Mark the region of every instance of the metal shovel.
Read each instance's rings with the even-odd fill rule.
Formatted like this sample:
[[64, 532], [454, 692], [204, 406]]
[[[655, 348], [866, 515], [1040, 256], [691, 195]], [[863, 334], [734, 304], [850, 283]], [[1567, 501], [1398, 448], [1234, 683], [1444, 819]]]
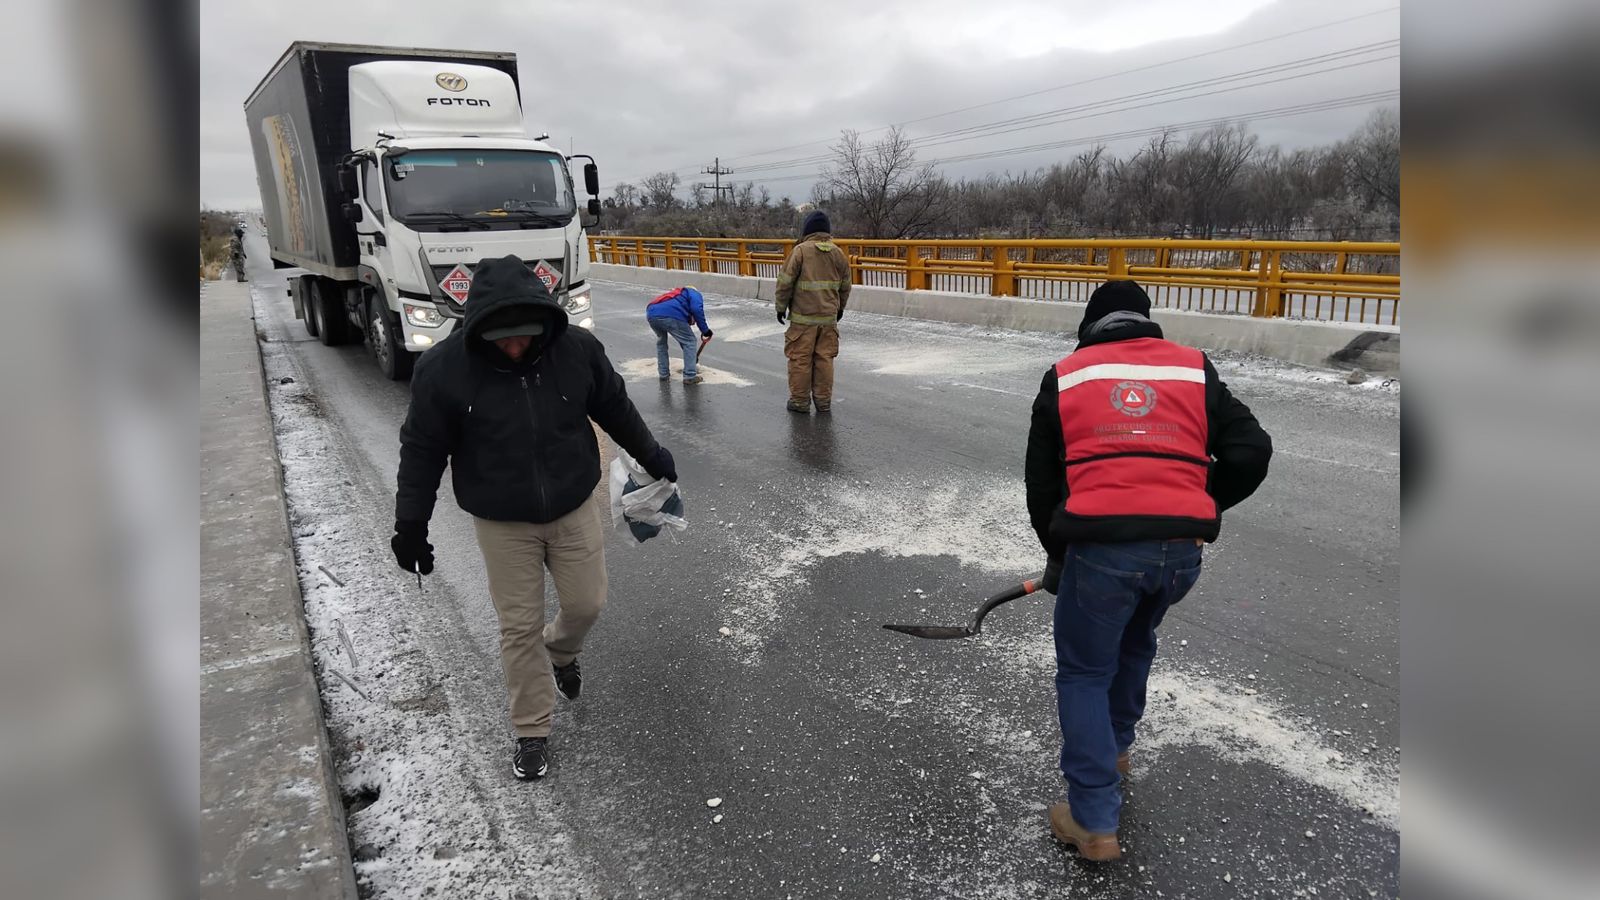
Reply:
[[1041, 576], [1036, 576], [996, 594], [984, 601], [974, 613], [969, 624], [957, 626], [939, 625], [883, 624], [884, 629], [907, 634], [919, 638], [936, 640], [966, 638], [980, 634], [983, 619], [996, 607], [1041, 590]]

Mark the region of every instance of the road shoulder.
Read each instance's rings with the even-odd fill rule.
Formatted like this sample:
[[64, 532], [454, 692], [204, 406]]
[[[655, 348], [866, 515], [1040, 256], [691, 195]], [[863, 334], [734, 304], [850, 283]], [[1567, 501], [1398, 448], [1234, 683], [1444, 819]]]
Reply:
[[210, 282], [201, 290], [201, 833], [201, 896], [331, 898], [357, 897], [339, 790], [334, 776], [303, 612], [248, 283]]

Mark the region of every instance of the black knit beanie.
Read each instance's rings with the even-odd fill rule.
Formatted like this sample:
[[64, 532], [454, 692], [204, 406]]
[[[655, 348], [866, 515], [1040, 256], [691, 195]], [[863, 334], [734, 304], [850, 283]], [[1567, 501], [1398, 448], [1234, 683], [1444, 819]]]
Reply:
[[1125, 311], [1148, 317], [1152, 306], [1149, 296], [1134, 280], [1113, 280], [1100, 285], [1092, 294], [1086, 307], [1080, 330], [1111, 313]]
[[831, 232], [831, 224], [827, 214], [820, 210], [813, 210], [803, 219], [802, 237], [819, 232]]

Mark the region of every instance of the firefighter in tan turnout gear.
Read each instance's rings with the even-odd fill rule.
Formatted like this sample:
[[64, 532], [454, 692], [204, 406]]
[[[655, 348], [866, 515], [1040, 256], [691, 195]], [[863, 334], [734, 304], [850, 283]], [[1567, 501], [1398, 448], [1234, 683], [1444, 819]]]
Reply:
[[812, 211], [804, 220], [801, 240], [786, 261], [777, 279], [776, 308], [778, 322], [789, 322], [785, 340], [790, 396], [786, 406], [792, 412], [809, 413], [813, 399], [819, 413], [831, 410], [834, 363], [839, 347], [837, 322], [842, 318], [851, 286], [850, 266], [844, 250], [832, 242], [829, 219], [822, 211]]

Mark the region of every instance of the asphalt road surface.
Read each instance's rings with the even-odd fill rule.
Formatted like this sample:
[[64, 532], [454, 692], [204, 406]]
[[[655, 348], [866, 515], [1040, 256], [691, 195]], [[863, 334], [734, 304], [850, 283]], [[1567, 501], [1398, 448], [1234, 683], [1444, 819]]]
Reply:
[[676, 454], [691, 527], [681, 537], [633, 547], [612, 535], [609, 606], [584, 653], [583, 699], [558, 705], [550, 777], [535, 785], [514, 782], [494, 619], [469, 522], [444, 486], [432, 529], [440, 566], [420, 594], [387, 556], [399, 430], [408, 387], [383, 380], [361, 345], [329, 348], [307, 338], [253, 234], [251, 269], [275, 406], [320, 421], [317, 441], [280, 427], [313, 625], [329, 648], [321, 562], [367, 595], [343, 608], [364, 655], [365, 701], [322, 671], [343, 778], [373, 782], [350, 816], [364, 890], [373, 895], [729, 897], [1389, 897], [1398, 895], [1398, 392], [1259, 360], [1219, 356], [1219, 370], [1272, 434], [1279, 451], [1262, 491], [1227, 516], [1198, 588], [1168, 616], [1124, 812], [1122, 864], [1085, 864], [1051, 839], [1043, 810], [1061, 796], [1048, 595], [1038, 594], [993, 613], [977, 640], [925, 643], [880, 629], [884, 621], [962, 622], [979, 599], [1043, 568], [1022, 504], [1022, 462], [1030, 401], [1044, 370], [1071, 347], [1063, 336], [1012, 333], [857, 314], [845, 317], [832, 415], [786, 413], [781, 330], [766, 304], [709, 295], [708, 383], [658, 382], [643, 308], [654, 290], [604, 282], [595, 287], [596, 330], [655, 435]]

